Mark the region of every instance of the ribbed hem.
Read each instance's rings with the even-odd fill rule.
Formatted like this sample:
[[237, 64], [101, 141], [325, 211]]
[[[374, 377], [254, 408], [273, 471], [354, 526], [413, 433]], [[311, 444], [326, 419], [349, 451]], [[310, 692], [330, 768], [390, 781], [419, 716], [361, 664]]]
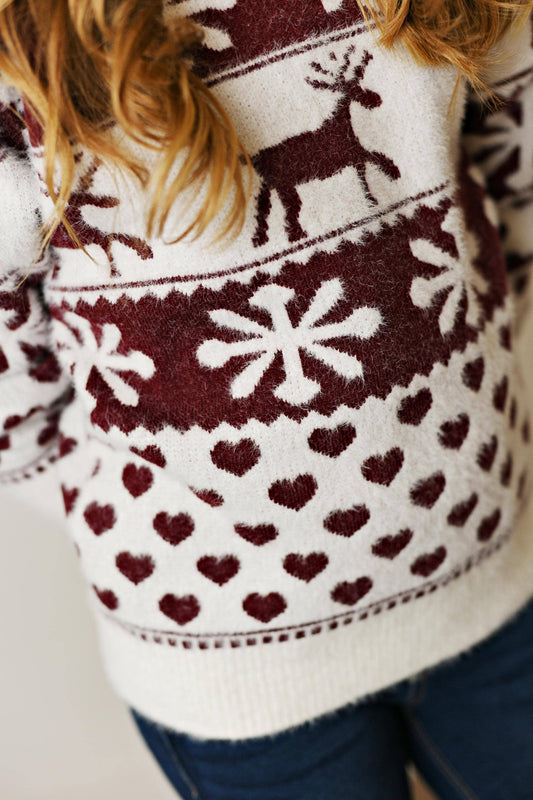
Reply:
[[490, 635], [523, 607], [533, 595], [533, 505], [531, 500], [511, 536], [487, 558], [434, 592], [380, 614], [315, 636], [248, 647], [201, 650], [186, 650], [150, 642], [134, 636], [95, 609], [104, 670], [114, 691], [124, 702], [155, 722], [199, 738], [238, 739], [271, 735], [340, 708], [459, 654]]

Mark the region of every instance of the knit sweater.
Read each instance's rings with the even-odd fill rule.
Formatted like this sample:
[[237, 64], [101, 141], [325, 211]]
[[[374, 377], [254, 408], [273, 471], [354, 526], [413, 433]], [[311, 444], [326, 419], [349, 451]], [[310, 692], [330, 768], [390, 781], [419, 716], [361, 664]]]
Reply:
[[[533, 259], [533, 24], [505, 36], [489, 80], [504, 104], [489, 109], [462, 80], [452, 102], [457, 75], [453, 67], [422, 67], [401, 44], [387, 51], [350, 0], [302, 0], [297, 5], [271, 0], [189, 0], [167, 7], [166, 14], [189, 14], [205, 29], [205, 39], [191, 57], [191, 67], [224, 105], [254, 163], [254, 184], [243, 230], [234, 240], [212, 245], [212, 235], [168, 243], [196, 212], [204, 188], [178, 196], [163, 236], [147, 238], [142, 223], [147, 199], [134, 180], [107, 167], [96, 154], [77, 146], [76, 178], [66, 215], [92, 259], [74, 246], [61, 225], [38, 263], [38, 224], [53, 208], [44, 181], [42, 133], [15, 87], [2, 83], [0, 131], [0, 481], [36, 490], [44, 470], [61, 486], [69, 540], [76, 550], [98, 632], [103, 667], [116, 694], [147, 717], [199, 738], [243, 738], [275, 733], [343, 706], [458, 655], [496, 630], [533, 596], [533, 535], [523, 520], [530, 492], [530, 432], [525, 387], [515, 355]], [[116, 125], [111, 134], [148, 161], [153, 158]]]

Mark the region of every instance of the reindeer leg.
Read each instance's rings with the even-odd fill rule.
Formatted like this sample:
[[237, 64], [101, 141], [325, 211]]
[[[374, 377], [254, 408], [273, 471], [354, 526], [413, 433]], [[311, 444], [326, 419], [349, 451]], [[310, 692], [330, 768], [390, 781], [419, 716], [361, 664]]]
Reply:
[[393, 161], [382, 153], [377, 151], [373, 151], [368, 154], [370, 159], [374, 163], [390, 178], [395, 180], [401, 177], [399, 169]]
[[299, 215], [302, 203], [299, 194], [294, 186], [278, 186], [277, 189], [279, 196], [285, 210], [286, 219], [285, 224], [285, 228], [287, 232], [289, 241], [293, 242], [305, 237], [306, 233], [299, 222]]
[[366, 176], [366, 166], [369, 154], [365, 150], [364, 156], [366, 160], [362, 161], [358, 160], [355, 166], [357, 170], [358, 176], [362, 185], [364, 190], [365, 196], [370, 205], [377, 205], [377, 200], [371, 193], [368, 184]]
[[257, 223], [255, 232], [252, 240], [254, 248], [265, 244], [268, 240], [267, 228], [268, 222], [268, 217], [271, 207], [271, 187], [263, 180], [257, 201], [256, 220]]

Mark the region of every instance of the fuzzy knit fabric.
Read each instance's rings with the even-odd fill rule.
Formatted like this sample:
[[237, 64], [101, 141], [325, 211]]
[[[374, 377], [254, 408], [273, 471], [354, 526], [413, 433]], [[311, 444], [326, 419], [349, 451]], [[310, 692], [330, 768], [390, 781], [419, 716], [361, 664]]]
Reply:
[[[178, 197], [163, 237], [146, 239], [142, 223], [147, 198], [133, 181], [110, 170], [95, 154], [77, 147], [76, 179], [67, 214], [93, 261], [74, 247], [62, 226], [37, 264], [38, 225], [52, 210], [43, 179], [42, 133], [15, 88], [2, 83], [0, 132], [0, 482], [26, 484], [30, 495], [47, 469], [61, 485], [69, 536], [79, 556], [107, 676], [118, 696], [148, 717], [199, 738], [242, 738], [272, 734], [334, 710], [463, 652], [495, 631], [533, 596], [533, 534], [523, 520], [531, 488], [528, 402], [514, 350], [528, 303], [528, 279], [533, 260], [533, 24], [511, 33], [499, 44], [489, 81], [503, 103], [490, 109], [462, 81], [452, 103], [456, 74], [453, 67], [423, 68], [399, 45], [392, 52], [381, 47], [352, 0], [188, 0], [167, 5], [165, 14], [190, 14], [206, 31], [190, 65], [223, 103], [253, 161], [254, 186], [243, 232], [232, 242], [212, 245], [210, 237], [168, 244], [193, 215], [203, 191]], [[133, 151], [138, 148], [117, 125], [112, 134]]]

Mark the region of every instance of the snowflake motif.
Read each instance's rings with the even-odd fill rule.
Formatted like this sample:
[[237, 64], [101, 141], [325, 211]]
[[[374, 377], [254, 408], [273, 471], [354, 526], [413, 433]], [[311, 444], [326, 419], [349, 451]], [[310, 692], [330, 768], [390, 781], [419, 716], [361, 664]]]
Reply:
[[523, 99], [533, 81], [533, 75], [526, 84], [519, 86], [509, 98], [504, 98], [505, 105], [489, 116], [489, 120], [465, 136], [467, 147], [473, 147], [476, 161], [483, 164], [483, 170], [494, 184], [493, 193], [498, 199], [509, 192], [531, 191], [531, 130], [533, 130], [533, 104]]
[[467, 303], [466, 322], [476, 328], [480, 325], [482, 312], [479, 296], [487, 293], [489, 287], [487, 281], [475, 268], [474, 263], [479, 254], [479, 243], [477, 237], [471, 232], [465, 229], [463, 217], [458, 207], [451, 207], [448, 212], [442, 226], [443, 230], [453, 233], [459, 254], [457, 259], [428, 240], [420, 238], [410, 242], [411, 253], [420, 261], [442, 269], [437, 275], [430, 277], [415, 277], [411, 285], [410, 297], [414, 305], [420, 308], [427, 309], [431, 307], [436, 296], [443, 291], [449, 291], [439, 316], [439, 328], [443, 336], [451, 332], [455, 324], [462, 297], [466, 293]]
[[348, 336], [366, 339], [374, 336], [382, 321], [379, 309], [367, 306], [357, 308], [343, 321], [319, 325], [317, 324], [337, 303], [343, 294], [342, 282], [337, 278], [322, 282], [305, 313], [295, 328], [291, 323], [286, 306], [295, 297], [295, 289], [274, 284], [260, 287], [249, 300], [250, 305], [267, 310], [271, 316], [272, 329], [227, 309], [219, 309], [209, 312], [211, 318], [217, 325], [247, 334], [252, 338], [229, 342], [213, 339], [203, 342], [197, 350], [197, 357], [200, 363], [211, 368], [223, 367], [232, 357], [256, 353], [260, 356], [246, 366], [231, 384], [231, 396], [236, 399], [246, 397], [253, 393], [262, 377], [273, 361], [277, 353], [281, 351], [285, 372], [285, 379], [273, 392], [278, 399], [294, 404], [309, 402], [321, 391], [320, 383], [304, 375], [300, 355], [300, 348], [348, 380], [363, 377], [363, 368], [359, 359], [322, 343], [333, 338]]
[[117, 352], [121, 337], [120, 329], [116, 325], [107, 323], [103, 325], [101, 339], [99, 344], [88, 320], [68, 311], [63, 318], [72, 327], [62, 326], [58, 342], [59, 353], [68, 352], [68, 367], [75, 380], [76, 385], [85, 389], [92, 369], [96, 369], [113, 392], [120, 403], [129, 406], [137, 406], [139, 401], [138, 392], [127, 383], [118, 373], [122, 371], [135, 372], [147, 381], [155, 373], [153, 360], [140, 351], [131, 351], [126, 355]]

